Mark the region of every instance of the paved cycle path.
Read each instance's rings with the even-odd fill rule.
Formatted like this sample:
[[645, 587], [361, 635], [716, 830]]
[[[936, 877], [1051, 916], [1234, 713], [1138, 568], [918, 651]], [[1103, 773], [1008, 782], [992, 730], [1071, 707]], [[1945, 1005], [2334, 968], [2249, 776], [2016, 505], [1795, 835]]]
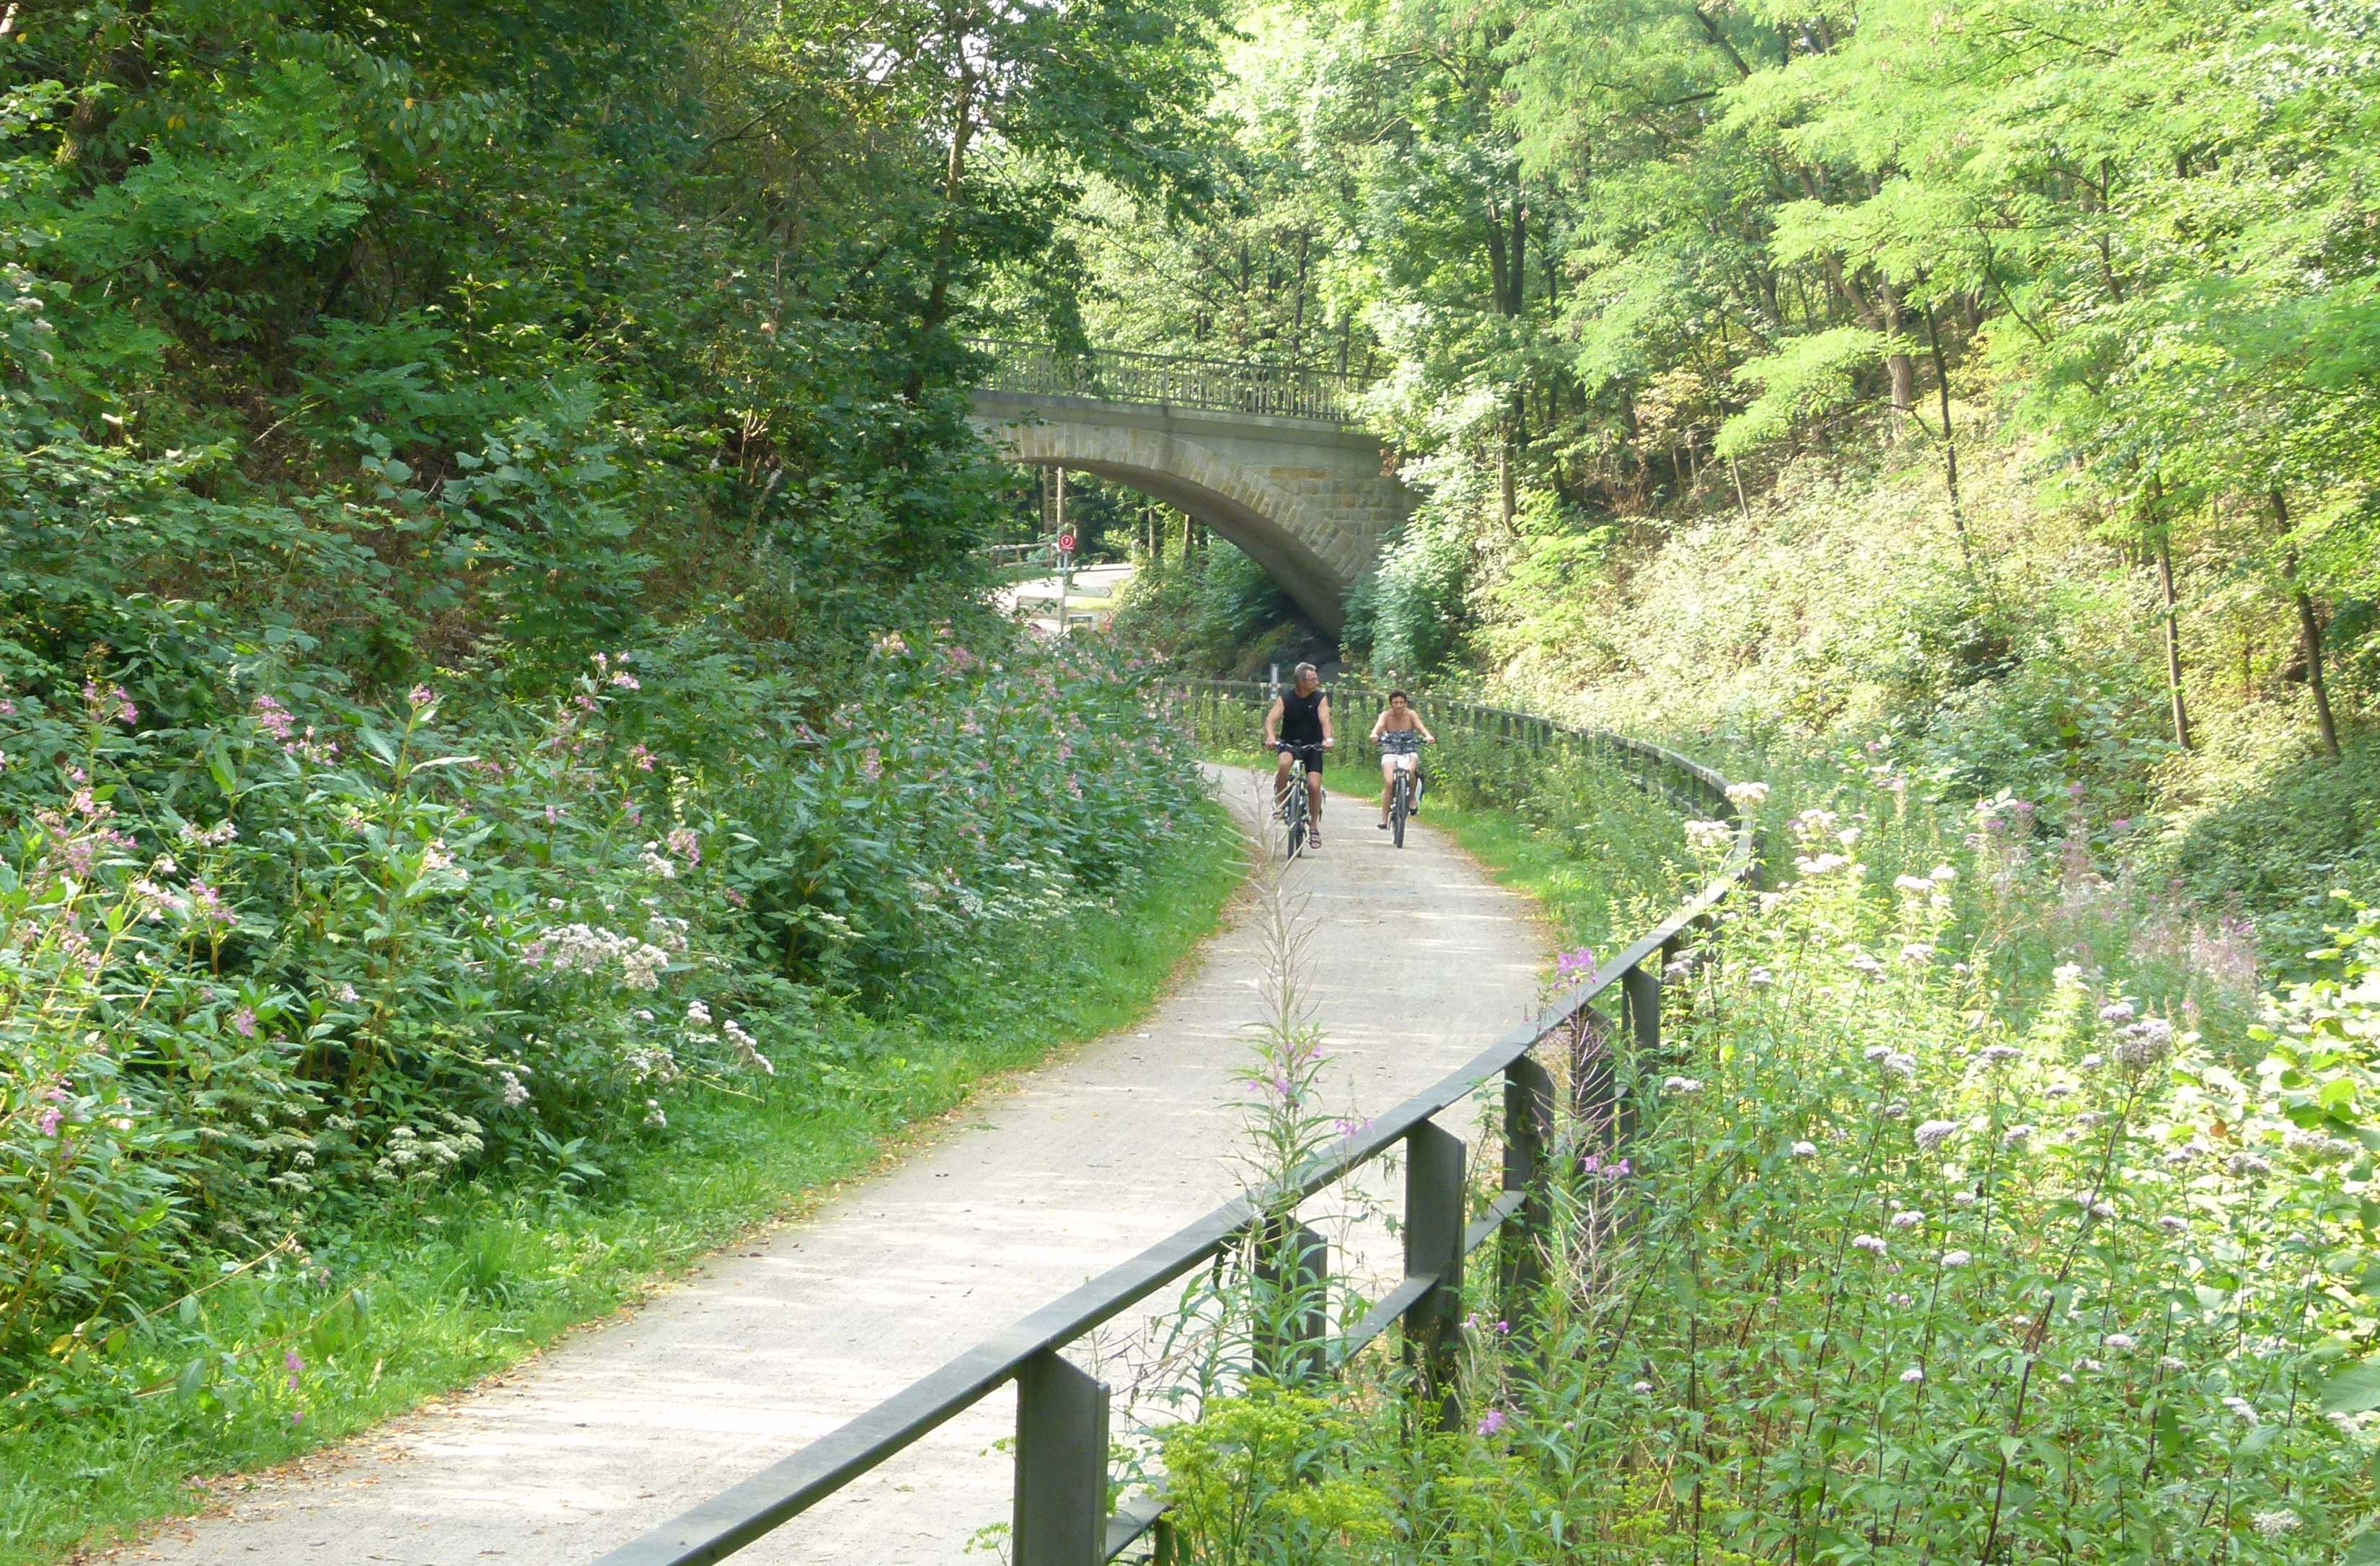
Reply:
[[[805, 1445], [980, 1340], [1236, 1194], [1245, 1089], [1232, 1074], [1249, 1060], [1263, 955], [1255, 911], [1245, 904], [1147, 1021], [977, 1099], [921, 1152], [837, 1196], [813, 1216], [723, 1254], [629, 1317], [569, 1339], [522, 1366], [231, 1497], [227, 1511], [168, 1527], [121, 1558], [188, 1566], [321, 1561], [449, 1566], [485, 1561], [577, 1566]], [[1291, 892], [1305, 899], [1305, 985], [1329, 1046], [1327, 1102], [1363, 1116], [1386, 1109], [1452, 1069], [1527, 1014], [1548, 949], [1524, 899], [1495, 887], [1423, 820], [1398, 852], [1361, 804], [1333, 798], [1324, 848], [1289, 870]], [[978, 1528], [1006, 1521], [1011, 1457], [992, 1446], [1013, 1429], [1014, 1396], [1005, 1390], [735, 1560], [740, 1562], [917, 1562], [959, 1560]], [[1220, 793], [1245, 824], [1257, 813], [1252, 775], [1219, 773]]]

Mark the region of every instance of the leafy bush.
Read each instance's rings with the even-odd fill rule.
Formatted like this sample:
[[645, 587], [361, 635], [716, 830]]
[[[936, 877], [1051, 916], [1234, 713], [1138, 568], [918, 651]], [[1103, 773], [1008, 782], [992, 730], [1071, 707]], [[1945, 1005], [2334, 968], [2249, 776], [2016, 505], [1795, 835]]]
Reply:
[[[858, 1063], [817, 1052], [813, 1010], [833, 997], [914, 1009], [1080, 901], [1127, 887], [1151, 851], [1189, 829], [1196, 779], [1108, 654], [1088, 647], [983, 656], [943, 633], [880, 639], [856, 694], [810, 728], [783, 686], [681, 637], [652, 658], [599, 655], [541, 714], [505, 702], [470, 711], [425, 686], [388, 711], [283, 681], [271, 661], [247, 672], [244, 712], [210, 728], [154, 729], [123, 686], [94, 679], [69, 703], [22, 692], [0, 705], [0, 800], [24, 825], [0, 860], [0, 1363], [18, 1363], [60, 1330], [62, 1354], [106, 1342], [126, 1317], [182, 1291], [204, 1256], [273, 1253], [292, 1232], [493, 1170], [539, 1183], [600, 1180], [608, 1144], [665, 1135], [671, 1099], [755, 1073], [826, 1078]], [[720, 724], [698, 748], [670, 746], [665, 728]]]
[[1350, 594], [1348, 649], [1377, 670], [1416, 677], [1443, 670], [1460, 651], [1469, 619], [1465, 601], [1472, 577], [1472, 550], [1460, 530], [1425, 509], [1384, 552], [1379, 566]]
[[1329, 646], [1262, 566], [1229, 542], [1215, 539], [1186, 565], [1164, 573], [1145, 568], [1127, 582], [1112, 625], [1119, 638], [1160, 653], [1184, 669], [1220, 677], [1256, 677], [1269, 666], [1325, 656]]

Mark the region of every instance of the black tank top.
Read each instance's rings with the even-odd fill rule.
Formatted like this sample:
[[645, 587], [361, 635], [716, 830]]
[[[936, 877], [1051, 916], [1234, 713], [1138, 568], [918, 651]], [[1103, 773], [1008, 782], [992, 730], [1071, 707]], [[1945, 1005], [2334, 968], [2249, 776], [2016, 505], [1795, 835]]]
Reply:
[[1318, 686], [1310, 696], [1299, 696], [1293, 687], [1282, 695], [1283, 710], [1280, 730], [1281, 740], [1296, 745], [1320, 745], [1325, 738], [1319, 712], [1328, 692]]

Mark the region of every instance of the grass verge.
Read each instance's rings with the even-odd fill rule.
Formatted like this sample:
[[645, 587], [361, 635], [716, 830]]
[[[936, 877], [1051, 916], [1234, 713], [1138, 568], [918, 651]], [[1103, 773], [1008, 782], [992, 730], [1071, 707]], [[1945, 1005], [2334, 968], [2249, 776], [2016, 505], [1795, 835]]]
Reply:
[[576, 1326], [615, 1311], [735, 1238], [800, 1210], [829, 1184], [863, 1172], [893, 1147], [902, 1130], [951, 1109], [990, 1075], [1039, 1062], [1056, 1049], [1111, 1033], [1146, 1013], [1182, 960], [1215, 928], [1248, 866], [1244, 841], [1220, 807], [1208, 806], [1206, 821], [1119, 904], [1086, 906], [1061, 922], [1027, 959], [1005, 964], [956, 1011], [883, 1023], [841, 1014], [825, 1019], [821, 1047], [852, 1063], [800, 1088], [784, 1082], [760, 1097], [699, 1097], [672, 1107], [674, 1135], [620, 1159], [580, 1195], [482, 1179], [309, 1239], [313, 1261], [331, 1269], [330, 1290], [290, 1271], [239, 1273], [178, 1311], [171, 1343], [132, 1344], [115, 1368], [128, 1395], [96, 1397], [78, 1414], [45, 1401], [39, 1420], [0, 1427], [0, 1566], [30, 1566], [121, 1540], [147, 1523], [204, 1507], [212, 1476], [256, 1471], [324, 1446], [521, 1360]]

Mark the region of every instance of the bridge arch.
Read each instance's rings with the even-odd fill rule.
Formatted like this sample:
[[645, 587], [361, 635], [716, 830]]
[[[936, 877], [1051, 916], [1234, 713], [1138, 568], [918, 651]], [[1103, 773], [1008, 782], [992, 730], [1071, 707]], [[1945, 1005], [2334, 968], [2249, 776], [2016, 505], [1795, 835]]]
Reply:
[[1285, 395], [1277, 384], [1236, 395], [1254, 406], [1294, 408], [1284, 413], [1000, 387], [999, 382], [975, 395], [973, 421], [990, 443], [1011, 462], [1087, 472], [1123, 484], [1184, 512], [1246, 552], [1318, 624], [1334, 636], [1343, 625], [1345, 594], [1374, 564], [1384, 543], [1407, 515], [1407, 494], [1390, 470], [1379, 442], [1307, 399]]

